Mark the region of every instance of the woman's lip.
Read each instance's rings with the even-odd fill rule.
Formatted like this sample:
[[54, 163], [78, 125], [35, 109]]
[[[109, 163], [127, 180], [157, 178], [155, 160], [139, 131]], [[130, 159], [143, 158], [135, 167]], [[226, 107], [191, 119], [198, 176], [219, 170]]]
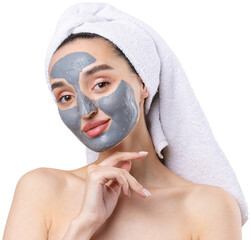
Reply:
[[111, 119], [107, 119], [109, 120], [94, 120], [89, 123], [88, 123], [84, 126], [82, 131], [87, 132], [87, 131], [100, 125], [105, 123]]
[[91, 129], [85, 132], [85, 134], [89, 137], [94, 137], [100, 134], [106, 129], [109, 124], [110, 120], [109, 122], [110, 118], [109, 120], [102, 124], [97, 126], [97, 127]]

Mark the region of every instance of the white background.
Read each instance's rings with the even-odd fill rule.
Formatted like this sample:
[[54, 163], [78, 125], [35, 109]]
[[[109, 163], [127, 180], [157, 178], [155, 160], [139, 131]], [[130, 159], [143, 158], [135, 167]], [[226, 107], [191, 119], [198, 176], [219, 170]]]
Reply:
[[[251, 119], [251, 2], [240, 0], [231, 1], [215, 0], [207, 1], [203, 0], [143, 1], [121, 1], [116, 0], [107, 2], [124, 11], [137, 17], [151, 26], [162, 35], [179, 59], [189, 79], [191, 85], [209, 122], [217, 141], [227, 157], [236, 174], [249, 206], [251, 202], [250, 186], [251, 182], [250, 166], [251, 156], [250, 149]], [[59, 17], [69, 6], [80, 1], [66, 0], [42, 1], [13, 0], [0, 2], [0, 29], [1, 33], [0, 44], [1, 109], [0, 128], [1, 143], [0, 158], [0, 187], [1, 191], [0, 214], [0, 235], [2, 236], [17, 181], [25, 173], [35, 168], [44, 167], [64, 169], [73, 169], [86, 165], [84, 145], [77, 139], [63, 123], [60, 118], [45, 81], [44, 66], [45, 53]], [[251, 239], [251, 223], [249, 219], [243, 227], [243, 240]]]

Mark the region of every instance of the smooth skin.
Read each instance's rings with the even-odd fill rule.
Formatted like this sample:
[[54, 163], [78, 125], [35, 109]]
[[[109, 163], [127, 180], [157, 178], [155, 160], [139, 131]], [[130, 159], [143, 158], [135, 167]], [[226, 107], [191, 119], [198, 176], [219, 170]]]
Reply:
[[[115, 56], [111, 47], [105, 41], [98, 39], [77, 39], [58, 50], [53, 56], [50, 66], [49, 72], [56, 61], [67, 54], [77, 51], [86, 51], [96, 58], [96, 62], [86, 68], [103, 63], [113, 66], [114, 70], [105, 70], [85, 79], [80, 79], [81, 89], [85, 95], [92, 99], [108, 95], [115, 90], [121, 79], [129, 83], [133, 88], [139, 111], [138, 121], [128, 136], [118, 145], [111, 149], [100, 153], [97, 161], [81, 168], [67, 171], [58, 169], [42, 168], [35, 169], [23, 175], [17, 184], [4, 234], [4, 240], [14, 240], [18, 239], [27, 240], [67, 240], [66, 235], [73, 234], [71, 239], [77, 240], [84, 236], [88, 239], [97, 240], [151, 239], [208, 240], [241, 240], [241, 217], [240, 210], [236, 201], [229, 193], [218, 187], [192, 183], [173, 173], [161, 163], [156, 153], [145, 122], [144, 113], [144, 101], [148, 95], [148, 91], [139, 77], [131, 73], [125, 61], [119, 57]], [[70, 101], [58, 102], [58, 106], [61, 110], [75, 105], [74, 90], [64, 79], [50, 79], [51, 84], [57, 81], [65, 81], [66, 86], [54, 90], [54, 94], [57, 99], [63, 96], [70, 95]], [[106, 119], [107, 117], [99, 108], [97, 111], [82, 117], [82, 126], [94, 119]], [[111, 84], [103, 86], [96, 83], [102, 78], [111, 80]], [[151, 193], [151, 197], [145, 197], [141, 192], [142, 186]], [[139, 155], [138, 151], [148, 151], [147, 155]], [[72, 232], [72, 225], [77, 226], [78, 231]], [[91, 224], [86, 228], [86, 218]], [[131, 196], [128, 196], [128, 186], [131, 191]], [[83, 223], [83, 232], [79, 231]]]

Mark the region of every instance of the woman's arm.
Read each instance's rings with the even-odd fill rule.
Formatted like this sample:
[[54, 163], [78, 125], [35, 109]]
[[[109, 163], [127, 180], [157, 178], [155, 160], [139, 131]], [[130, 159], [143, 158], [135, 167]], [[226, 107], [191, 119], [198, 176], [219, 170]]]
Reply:
[[[122, 152], [116, 151], [101, 162], [97, 164], [93, 164], [87, 167], [86, 183], [83, 203], [79, 212], [69, 225], [67, 230], [62, 240], [67, 240], [90, 239], [95, 232], [106, 220], [112, 214], [122, 190], [126, 196], [130, 197], [130, 189], [136, 192], [140, 197], [145, 198], [149, 196], [143, 186], [129, 173], [131, 168], [131, 161], [144, 158], [148, 152], [139, 153], [137, 152]], [[53, 210], [54, 201], [57, 197], [57, 193], [62, 185], [62, 181], [57, 178], [44, 168], [39, 168], [26, 173], [19, 181], [16, 188], [13, 201], [7, 222], [3, 240], [14, 240], [18, 239], [27, 240], [47, 240], [51, 224], [51, 218]], [[122, 163], [119, 167], [116, 165]]]
[[49, 184], [46, 184], [46, 178], [43, 173], [42, 169], [35, 169], [23, 175], [18, 182], [15, 191], [12, 203], [6, 224], [4, 233], [3, 240], [15, 240], [19, 239], [26, 240], [47, 240], [48, 217], [45, 205], [48, 207], [48, 195], [51, 188], [48, 188]]
[[87, 218], [85, 221], [81, 221], [81, 222], [76, 219], [75, 221], [70, 222], [69, 226], [66, 232], [61, 240], [90, 240], [93, 235], [96, 231], [99, 226], [100, 225], [92, 224]]
[[216, 187], [212, 186], [204, 187], [200, 188], [195, 195], [197, 196], [193, 198], [193, 206], [196, 231], [198, 234], [196, 239], [203, 240], [242, 240], [242, 231], [241, 214], [240, 209], [234, 197], [223, 189]]

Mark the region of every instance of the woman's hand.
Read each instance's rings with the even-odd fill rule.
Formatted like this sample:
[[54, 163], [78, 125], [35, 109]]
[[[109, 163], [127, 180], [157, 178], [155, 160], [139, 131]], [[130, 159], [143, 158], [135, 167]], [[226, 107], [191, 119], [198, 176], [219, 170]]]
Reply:
[[[122, 188], [125, 195], [130, 196], [130, 189], [136, 192], [140, 197], [145, 198], [147, 197], [147, 194], [142, 191], [143, 187], [129, 172], [131, 168], [131, 160], [142, 159], [147, 155], [147, 152], [143, 153], [131, 152], [115, 152], [109, 157], [104, 160], [98, 164], [93, 164], [87, 167], [87, 174], [85, 191], [84, 195], [83, 206], [78, 215], [76, 219], [78, 223], [84, 222], [88, 221], [94, 224], [98, 227], [101, 226], [112, 213], [116, 205]], [[118, 167], [116, 167], [118, 163], [122, 164]]]

